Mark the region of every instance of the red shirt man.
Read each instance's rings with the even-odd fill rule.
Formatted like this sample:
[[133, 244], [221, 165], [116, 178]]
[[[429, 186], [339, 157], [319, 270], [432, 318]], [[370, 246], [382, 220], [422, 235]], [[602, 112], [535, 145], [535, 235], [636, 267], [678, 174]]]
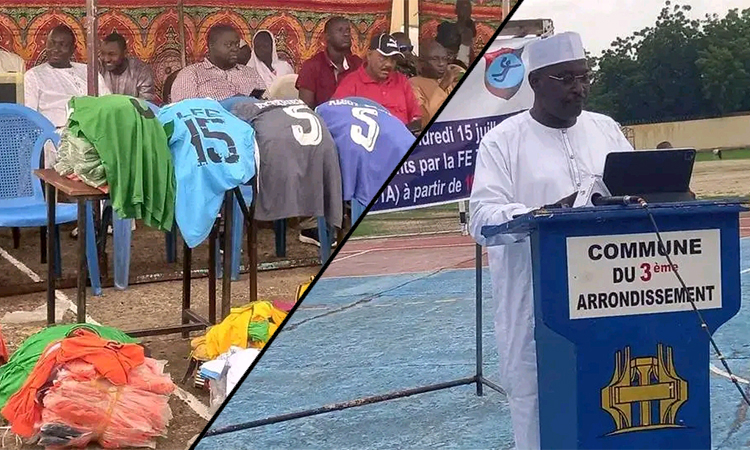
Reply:
[[373, 37], [367, 57], [366, 63], [341, 81], [333, 96], [334, 100], [349, 97], [363, 97], [379, 103], [402, 121], [412, 131], [416, 133], [421, 130], [421, 109], [408, 78], [395, 70], [397, 58], [403, 58], [396, 39], [386, 33]]
[[328, 20], [325, 25], [326, 49], [318, 53], [310, 59], [304, 62], [298, 76], [296, 87], [299, 91], [299, 98], [313, 109], [319, 105], [330, 100], [342, 78], [361, 66], [362, 61], [358, 56], [351, 54], [351, 24], [348, 19], [337, 16]]

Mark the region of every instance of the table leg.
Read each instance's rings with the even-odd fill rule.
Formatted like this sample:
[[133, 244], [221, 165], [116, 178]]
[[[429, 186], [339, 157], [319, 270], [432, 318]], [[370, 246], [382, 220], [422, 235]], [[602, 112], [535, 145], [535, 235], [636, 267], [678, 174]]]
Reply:
[[217, 274], [216, 270], [217, 264], [216, 257], [217, 251], [216, 246], [218, 238], [218, 233], [219, 225], [217, 220], [213, 226], [209, 238], [208, 282], [209, 308], [209, 322], [212, 324], [216, 324], [216, 280]]
[[[40, 236], [41, 260], [41, 264], [47, 264], [47, 227], [40, 227]], [[15, 243], [15, 234], [14, 237], [14, 248], [18, 248]], [[19, 237], [20, 240], [20, 234]]]
[[77, 323], [86, 323], [86, 292], [87, 272], [86, 249], [86, 216], [87, 210], [86, 206], [87, 201], [84, 199], [78, 199], [78, 248], [77, 252], [78, 258], [77, 287]]
[[248, 251], [249, 261], [248, 265], [250, 302], [257, 302], [257, 268], [258, 264], [257, 249], [257, 228], [255, 223], [254, 216], [257, 194], [254, 188], [253, 193], [253, 198], [249, 208], [239, 188], [235, 188], [234, 193], [238, 200], [243, 217], [248, 229], [247, 238]]
[[257, 302], [258, 292], [257, 274], [258, 260], [257, 237], [257, 227], [254, 218], [255, 204], [254, 200], [249, 210], [249, 217], [246, 218], [248, 225], [248, 242], [249, 266], [248, 270], [250, 302]]
[[[183, 257], [183, 278], [182, 301], [182, 324], [185, 325], [189, 323], [189, 319], [183, 312], [191, 308], [191, 274], [192, 252], [191, 248], [184, 242]], [[182, 332], [182, 338], [189, 338], [189, 332]], [[209, 308], [211, 308], [211, 297], [209, 291]]]
[[48, 209], [47, 212], [48, 219], [47, 226], [48, 239], [47, 240], [47, 266], [48, 270], [47, 277], [47, 324], [52, 326], [55, 322], [55, 275], [54, 261], [56, 261], [55, 254], [55, 237], [56, 229], [55, 225], [56, 203], [56, 190], [54, 186], [50, 184], [46, 184], [46, 196]]
[[231, 307], [231, 270], [232, 238], [233, 204], [233, 191], [227, 191], [225, 195], [224, 204], [224, 236], [223, 234], [224, 245], [222, 283], [222, 297], [221, 318], [222, 320], [229, 315]]

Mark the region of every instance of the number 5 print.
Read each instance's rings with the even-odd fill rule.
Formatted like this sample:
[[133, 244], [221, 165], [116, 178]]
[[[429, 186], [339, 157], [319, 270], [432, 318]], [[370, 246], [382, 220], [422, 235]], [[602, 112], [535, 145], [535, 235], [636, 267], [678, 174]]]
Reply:
[[305, 110], [309, 108], [305, 105], [296, 105], [283, 108], [283, 111], [288, 115], [299, 120], [309, 122], [310, 126], [310, 131], [306, 133], [302, 125], [295, 124], [291, 126], [294, 137], [301, 146], [312, 146], [319, 145], [322, 141], [323, 136], [322, 129], [322, 125], [315, 115]]
[[379, 135], [379, 125], [374, 118], [378, 116], [378, 112], [376, 109], [356, 107], [352, 109], [352, 114], [354, 118], [359, 120], [367, 125], [367, 133], [363, 133], [363, 128], [359, 125], [353, 124], [351, 127], [350, 134], [352, 141], [359, 145], [361, 145], [366, 151], [371, 152], [373, 151]]

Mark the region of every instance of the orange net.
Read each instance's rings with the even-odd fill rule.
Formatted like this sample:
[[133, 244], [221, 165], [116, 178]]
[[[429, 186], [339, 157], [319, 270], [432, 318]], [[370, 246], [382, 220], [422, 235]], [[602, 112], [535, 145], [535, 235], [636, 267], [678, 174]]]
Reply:
[[74, 361], [65, 365], [59, 370], [51, 388], [46, 393], [42, 401], [43, 407], [41, 422], [38, 426], [37, 443], [51, 449], [70, 447], [84, 447], [91, 443], [97, 443], [104, 448], [143, 447], [156, 448], [156, 437], [165, 437], [168, 424], [173, 417], [167, 400], [175, 387], [169, 376], [163, 373], [164, 364], [147, 357], [145, 363], [130, 371], [128, 385], [116, 386], [98, 374], [93, 365], [80, 361]]

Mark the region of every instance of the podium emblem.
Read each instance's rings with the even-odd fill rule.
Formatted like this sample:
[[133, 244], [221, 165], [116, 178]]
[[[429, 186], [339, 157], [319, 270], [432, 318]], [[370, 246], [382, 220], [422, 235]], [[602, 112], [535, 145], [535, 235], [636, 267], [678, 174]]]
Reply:
[[612, 379], [608, 385], [601, 390], [601, 406], [614, 420], [615, 430], [606, 435], [612, 435], [632, 432], [671, 428], [681, 428], [685, 426], [676, 423], [677, 412], [688, 399], [688, 382], [677, 375], [674, 365], [672, 348], [658, 343], [656, 357], [632, 357], [629, 346], [615, 353], [615, 366]]

